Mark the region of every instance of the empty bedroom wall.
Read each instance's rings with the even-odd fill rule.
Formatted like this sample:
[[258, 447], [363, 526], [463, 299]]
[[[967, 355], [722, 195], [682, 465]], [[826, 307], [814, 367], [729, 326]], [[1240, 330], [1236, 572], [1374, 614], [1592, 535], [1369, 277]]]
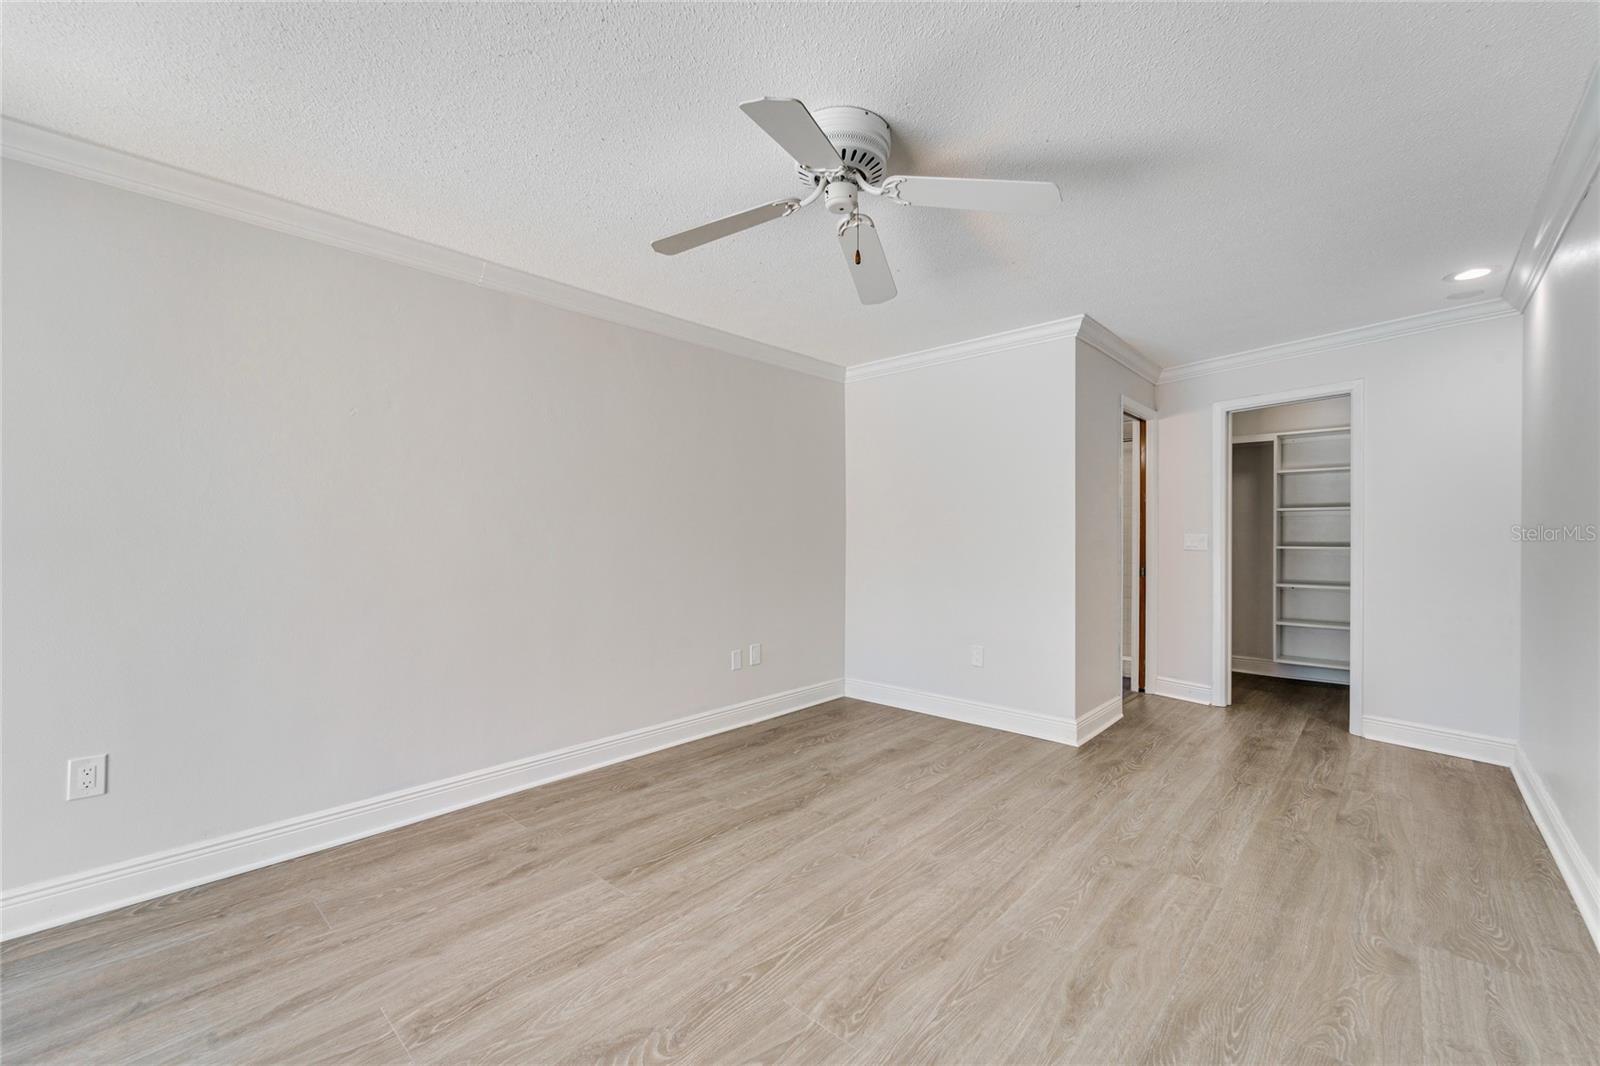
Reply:
[[[852, 691], [868, 699], [940, 713], [941, 708], [999, 725], [994, 715], [1017, 711], [1002, 727], [1057, 737], [1073, 719], [1074, 529], [1074, 340], [1060, 337], [985, 356], [851, 381], [847, 386], [847, 659]], [[1115, 502], [1117, 436], [1113, 411], [1110, 489]], [[1115, 644], [1116, 578], [1112, 573], [1112, 612], [1102, 620]], [[974, 644], [985, 649], [982, 667], [971, 664]]]
[[[8, 889], [843, 676], [844, 386], [8, 160], [4, 166], [5, 297], [4, 884]], [[109, 795], [65, 803], [66, 760], [108, 751]], [[729, 651], [759, 640], [763, 665], [730, 672]]]
[[1600, 929], [1600, 745], [1600, 544], [1593, 538], [1600, 523], [1600, 283], [1600, 196], [1592, 185], [1562, 238], [1525, 312], [1526, 361], [1524, 366], [1522, 524], [1526, 532], [1519, 543], [1523, 580], [1522, 749], [1531, 768], [1572, 833], [1588, 870], [1567, 874], [1593, 931]]
[[1522, 327], [1509, 307], [1495, 317], [1260, 365], [1183, 377], [1159, 387], [1159, 532], [1155, 548], [1159, 569], [1154, 672], [1161, 687], [1211, 692], [1212, 555], [1209, 550], [1185, 550], [1185, 533], [1211, 533], [1211, 408], [1217, 401], [1363, 381], [1365, 420], [1354, 432], [1364, 435], [1364, 718], [1400, 721], [1514, 741], [1518, 728], [1520, 640], [1520, 549], [1509, 533], [1521, 510], [1521, 449]]

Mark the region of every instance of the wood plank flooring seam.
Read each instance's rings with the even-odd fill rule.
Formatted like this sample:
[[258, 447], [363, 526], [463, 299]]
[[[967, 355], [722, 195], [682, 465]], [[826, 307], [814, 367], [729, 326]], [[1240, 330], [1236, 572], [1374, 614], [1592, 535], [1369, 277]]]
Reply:
[[400, 1046], [406, 1057], [407, 1062], [414, 1063], [411, 1053], [404, 1040], [396, 1029], [386, 1010], [379, 1004], [378, 1009], [395, 1040]]
[[848, 1038], [833, 1029], [815, 1015], [790, 1001], [786, 999], [781, 1002], [790, 1009], [799, 1013], [811, 1023], [819, 1027], [848, 1048], [855, 1054], [860, 1055], [860, 1050]]

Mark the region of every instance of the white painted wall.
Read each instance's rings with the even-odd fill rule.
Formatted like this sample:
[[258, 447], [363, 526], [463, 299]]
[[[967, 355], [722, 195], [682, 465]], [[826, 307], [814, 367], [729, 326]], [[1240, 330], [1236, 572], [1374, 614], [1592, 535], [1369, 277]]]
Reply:
[[1366, 425], [1364, 713], [1509, 738], [1516, 736], [1520, 650], [1520, 551], [1509, 534], [1521, 511], [1521, 324], [1514, 315], [1267, 364], [1177, 381], [1160, 386], [1158, 601], [1155, 609], [1157, 677], [1211, 687], [1211, 552], [1183, 550], [1183, 534], [1211, 530], [1210, 411], [1214, 402], [1359, 379], [1365, 382]]
[[[1600, 525], [1600, 197], [1591, 185], [1524, 314], [1522, 525], [1551, 527]], [[1525, 541], [1521, 546], [1523, 633], [1521, 748], [1576, 839], [1592, 871], [1600, 868], [1600, 543], [1578, 539]]]
[[[847, 670], [853, 679], [1069, 720], [1073, 717], [1074, 443], [1074, 341], [1043, 341], [1009, 351], [852, 382], [847, 385]], [[1111, 670], [1116, 671], [1116, 599], [1099, 621], [1112, 640]], [[1113, 409], [1110, 439], [1113, 522], [1119, 414]], [[986, 648], [983, 668], [968, 664], [971, 644]]]
[[[843, 386], [8, 161], [4, 164], [4, 886], [18, 886], [842, 675], [844, 561]], [[72, 804], [63, 801], [68, 757], [110, 752], [109, 795]], [[729, 651], [761, 640], [765, 664], [730, 673]], [[1022, 649], [991, 627], [998, 678]], [[1026, 475], [985, 465], [971, 471], [979, 482]], [[1014, 554], [998, 553], [993, 566], [1036, 574]], [[908, 528], [912, 542], [941, 532]]]
[[1147, 407], [1155, 406], [1155, 387], [1080, 339], [1076, 350], [1075, 425], [1075, 614], [1075, 713], [1080, 717], [1123, 695], [1119, 624], [1122, 613], [1122, 522], [1119, 485], [1124, 395]]

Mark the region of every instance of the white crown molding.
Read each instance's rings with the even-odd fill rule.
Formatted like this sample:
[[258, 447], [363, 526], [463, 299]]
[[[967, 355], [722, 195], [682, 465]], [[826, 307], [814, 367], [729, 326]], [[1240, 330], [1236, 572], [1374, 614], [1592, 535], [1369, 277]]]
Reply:
[[836, 382], [845, 380], [844, 368], [814, 358], [566, 284], [277, 197], [5, 117], [0, 117], [0, 152], [4, 157], [403, 265], [692, 344]]
[[1575, 212], [1600, 172], [1600, 63], [1592, 69], [1580, 102], [1559, 149], [1499, 298], [1491, 299], [1179, 365], [1161, 371], [1157, 384], [1167, 384], [1200, 376], [1230, 371], [1519, 313], [1526, 307]]
[[1528, 808], [1554, 858], [1595, 944], [1600, 947], [1600, 876], [1586, 857], [1575, 836], [1523, 749], [1518, 745], [1510, 767]]
[[1501, 298], [1520, 311], [1526, 307], [1538, 285], [1570, 221], [1600, 170], [1600, 63], [1591, 70], [1581, 101], [1559, 149], [1527, 230], [1506, 279]]
[[1081, 340], [1152, 384], [1156, 382], [1160, 369], [1111, 331], [1088, 315], [1080, 314], [877, 360], [849, 367], [845, 373], [845, 382], [850, 383], [1006, 352], [1049, 341]]
[[1122, 338], [1088, 315], [1080, 315], [1075, 317], [1078, 324], [1076, 338], [1093, 347], [1152, 385], [1157, 383], [1161, 370], [1159, 366], [1141, 354]]
[[1189, 363], [1165, 369], [1161, 372], [1158, 384], [1163, 385], [1196, 377], [1232, 371], [1462, 325], [1520, 314], [1519, 309], [1500, 299], [1491, 299], [1390, 320]]
[[1048, 341], [1074, 338], [1082, 315], [1009, 330], [860, 364], [846, 368], [845, 381], [851, 383], [1000, 353]]
[[186, 846], [7, 891], [0, 898], [0, 935], [9, 939], [356, 840], [525, 789], [830, 701], [844, 695], [844, 682], [838, 679], [747, 701], [518, 760]]

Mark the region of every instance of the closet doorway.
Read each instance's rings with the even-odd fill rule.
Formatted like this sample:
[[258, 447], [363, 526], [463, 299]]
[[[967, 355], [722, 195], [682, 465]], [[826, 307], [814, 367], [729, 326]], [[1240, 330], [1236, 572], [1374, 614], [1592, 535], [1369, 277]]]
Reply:
[[1124, 694], [1142, 692], [1146, 687], [1148, 592], [1149, 420], [1129, 410], [1126, 401], [1123, 409], [1120, 472], [1119, 478], [1122, 522], [1120, 544], [1122, 582], [1121, 655]]
[[1349, 687], [1350, 732], [1360, 734], [1361, 585], [1361, 400], [1359, 383], [1220, 403], [1215, 408], [1214, 487], [1214, 704], [1230, 704], [1234, 672]]

